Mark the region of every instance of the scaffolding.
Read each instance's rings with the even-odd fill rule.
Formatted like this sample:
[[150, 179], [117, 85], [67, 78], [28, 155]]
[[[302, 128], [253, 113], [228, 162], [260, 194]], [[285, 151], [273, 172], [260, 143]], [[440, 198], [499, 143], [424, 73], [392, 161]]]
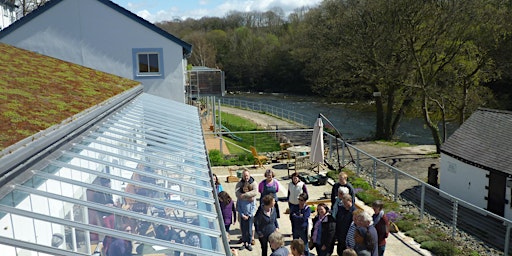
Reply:
[[187, 98], [189, 102], [197, 100], [201, 96], [225, 96], [225, 82], [224, 71], [215, 68], [211, 68], [200, 66], [192, 67], [192, 69], [187, 71], [188, 73], [188, 81], [186, 89]]

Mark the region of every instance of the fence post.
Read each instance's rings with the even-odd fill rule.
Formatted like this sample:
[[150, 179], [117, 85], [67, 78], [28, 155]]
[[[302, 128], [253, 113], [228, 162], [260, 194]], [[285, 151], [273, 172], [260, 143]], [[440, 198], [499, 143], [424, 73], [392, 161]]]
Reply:
[[345, 164], [345, 149], [346, 147], [343, 139], [340, 139], [342, 146], [342, 166], [346, 165]]
[[218, 103], [219, 121], [219, 135], [220, 141], [219, 139], [220, 144], [219, 147], [221, 155], [223, 155], [223, 148], [222, 143], [223, 145], [222, 128], [222, 124], [221, 107], [221, 101], [219, 98]]
[[394, 169], [392, 169], [394, 172], [395, 179], [394, 188], [394, 200], [396, 203], [398, 196], [398, 171]]
[[360, 159], [360, 152], [361, 151], [357, 150], [356, 155], [356, 162], [357, 160], [356, 169], [356, 173], [359, 177], [361, 168]]
[[216, 116], [216, 101], [215, 96], [213, 96], [212, 101], [212, 119], [213, 131], [212, 131], [215, 135], [216, 129], [216, 123], [217, 125]]
[[373, 172], [372, 176], [373, 176], [372, 182], [373, 188], [376, 188], [377, 176], [376, 178], [377, 174], [377, 163], [376, 159], [373, 159], [374, 163], [373, 161]]
[[329, 159], [333, 160], [331, 159], [333, 156], [333, 150], [332, 143], [333, 145], [332, 140], [332, 136], [329, 136]]
[[506, 232], [504, 248], [504, 255], [509, 255], [509, 247], [510, 233], [511, 227], [510, 222], [506, 222]]
[[452, 220], [453, 218], [452, 229], [452, 239], [454, 239], [456, 234], [457, 219], [458, 211], [458, 202], [456, 199], [453, 203], [453, 213]]
[[421, 191], [420, 208], [420, 220], [423, 220], [424, 214], [424, 210], [425, 194], [425, 186], [422, 182], [421, 184]]

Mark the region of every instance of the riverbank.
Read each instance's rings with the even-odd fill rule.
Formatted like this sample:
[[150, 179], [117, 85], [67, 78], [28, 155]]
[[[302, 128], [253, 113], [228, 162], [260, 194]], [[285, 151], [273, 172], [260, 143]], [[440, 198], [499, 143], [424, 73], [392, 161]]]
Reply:
[[[436, 150], [435, 145], [393, 145], [393, 143], [370, 141], [353, 143], [354, 146], [367, 153], [389, 163], [394, 162], [394, 166], [404, 171], [413, 176], [426, 181], [428, 175], [427, 171], [429, 166], [433, 164], [439, 166], [439, 158], [435, 154]], [[223, 112], [239, 116], [255, 123], [263, 129], [275, 129], [275, 127], [300, 128], [304, 128], [303, 125], [256, 112], [235, 108], [223, 106], [221, 110]], [[219, 149], [220, 141], [212, 136], [208, 138], [207, 149]], [[311, 127], [314, 126], [312, 122]], [[228, 148], [224, 146], [223, 148]]]

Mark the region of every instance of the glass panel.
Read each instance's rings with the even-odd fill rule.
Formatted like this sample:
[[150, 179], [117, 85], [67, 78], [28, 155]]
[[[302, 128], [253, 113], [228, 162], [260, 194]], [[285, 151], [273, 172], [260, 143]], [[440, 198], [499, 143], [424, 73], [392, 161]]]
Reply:
[[138, 54], [137, 57], [138, 55], [139, 68], [139, 72], [142, 73], [149, 72], [149, 64], [148, 55], [146, 54]]
[[158, 54], [149, 54], [148, 58], [149, 60], [149, 72], [153, 72], [158, 73], [159, 71], [159, 67]]
[[[10, 189], [0, 202], [0, 225], [7, 228], [0, 230], [1, 236], [39, 245], [52, 246], [59, 249], [91, 254], [104, 237], [111, 237], [112, 241], [123, 238], [132, 241], [134, 251], [139, 250], [149, 253], [162, 253], [185, 252], [189, 255], [225, 255], [221, 229], [222, 218], [218, 216], [210, 180], [210, 174], [200, 128], [197, 109], [184, 107], [155, 96], [143, 94], [127, 106], [108, 117], [84, 135], [46, 159], [42, 167], [22, 174], [28, 177], [23, 183], [5, 187]], [[0, 251], [14, 255], [14, 247], [2, 246]], [[191, 245], [200, 247], [197, 251], [182, 245]], [[29, 252], [18, 247], [17, 251]], [[4, 206], [16, 207], [16, 211]]]

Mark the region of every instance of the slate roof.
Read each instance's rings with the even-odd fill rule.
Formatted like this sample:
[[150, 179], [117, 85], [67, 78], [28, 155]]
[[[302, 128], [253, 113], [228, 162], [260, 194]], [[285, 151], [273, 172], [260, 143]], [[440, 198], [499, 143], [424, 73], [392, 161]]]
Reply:
[[487, 170], [492, 170], [512, 174], [512, 112], [500, 110], [480, 108], [455, 131], [441, 147], [441, 152], [468, 164]]
[[[149, 29], [174, 42], [181, 46], [183, 49], [183, 54], [188, 57], [192, 51], [192, 45], [191, 45], [171, 34], [142, 18], [109, 0], [96, 0], [115, 10], [136, 22]], [[0, 39], [12, 31], [28, 22], [42, 13], [56, 5], [65, 0], [51, 0], [42, 6], [36, 9], [27, 15], [18, 20], [3, 30], [0, 34]]]

